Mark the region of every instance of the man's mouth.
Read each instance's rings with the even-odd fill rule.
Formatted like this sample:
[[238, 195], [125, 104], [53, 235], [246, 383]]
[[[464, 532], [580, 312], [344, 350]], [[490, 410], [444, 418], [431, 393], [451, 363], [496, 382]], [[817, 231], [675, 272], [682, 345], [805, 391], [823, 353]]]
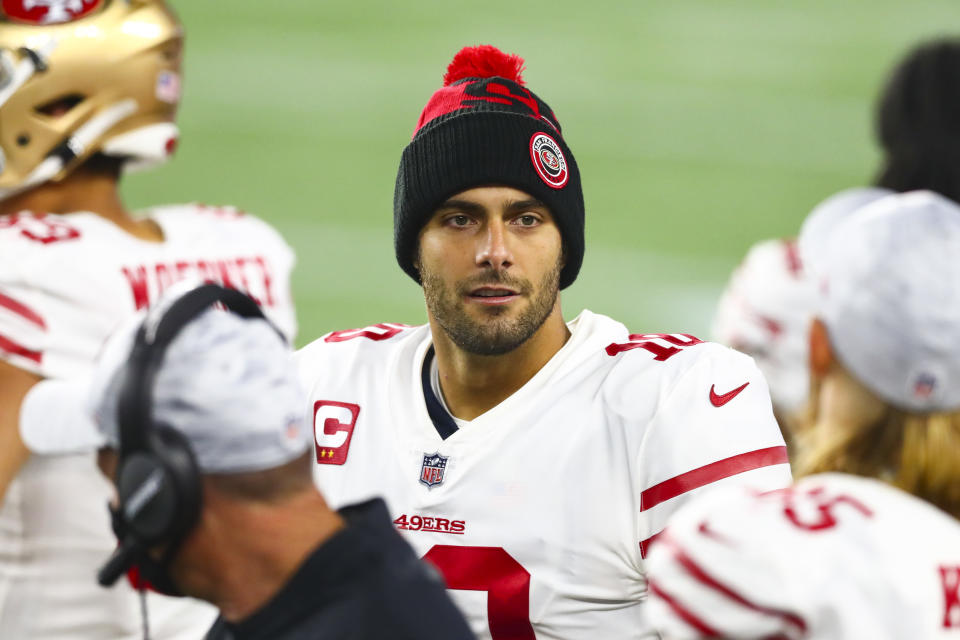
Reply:
[[519, 297], [520, 293], [513, 289], [501, 286], [494, 286], [482, 286], [471, 290], [467, 295], [468, 298], [481, 304], [492, 305], [498, 305], [508, 303]]

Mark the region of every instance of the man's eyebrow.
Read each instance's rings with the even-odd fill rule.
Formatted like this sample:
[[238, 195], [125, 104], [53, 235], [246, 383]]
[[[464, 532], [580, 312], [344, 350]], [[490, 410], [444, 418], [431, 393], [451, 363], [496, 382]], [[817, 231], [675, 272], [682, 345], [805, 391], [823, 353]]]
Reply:
[[[453, 198], [445, 201], [436, 208], [436, 212], [451, 210], [457, 210], [468, 214], [477, 215], [483, 214], [486, 210], [485, 206], [473, 201]], [[549, 212], [549, 207], [541, 201], [535, 198], [528, 198], [507, 203], [505, 209], [511, 213], [538, 208], [546, 209]]]
[[511, 212], [526, 210], [537, 208], [542, 208], [549, 211], [549, 208], [546, 204], [539, 200], [534, 198], [522, 200], [509, 203], [506, 209]]
[[480, 214], [485, 211], [485, 207], [475, 202], [457, 199], [448, 199], [439, 205], [436, 209], [437, 212], [447, 210], [459, 210], [471, 214]]

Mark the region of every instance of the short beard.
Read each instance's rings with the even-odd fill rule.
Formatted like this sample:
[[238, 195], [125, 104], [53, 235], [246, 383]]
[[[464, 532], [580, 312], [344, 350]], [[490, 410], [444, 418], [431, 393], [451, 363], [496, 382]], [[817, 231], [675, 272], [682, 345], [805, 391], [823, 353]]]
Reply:
[[546, 274], [541, 283], [539, 293], [530, 301], [530, 305], [514, 320], [496, 317], [506, 315], [507, 310], [503, 308], [491, 308], [488, 312], [490, 322], [478, 323], [467, 316], [462, 298], [480, 285], [505, 285], [515, 289], [522, 295], [529, 294], [533, 288], [529, 280], [521, 278], [515, 278], [501, 271], [489, 270], [458, 284], [454, 293], [448, 289], [439, 274], [427, 272], [421, 268], [420, 272], [427, 307], [433, 317], [451, 340], [462, 350], [475, 355], [494, 356], [506, 354], [516, 349], [532, 337], [546, 321], [555, 306], [559, 293], [559, 278], [564, 263], [561, 258], [552, 270]]

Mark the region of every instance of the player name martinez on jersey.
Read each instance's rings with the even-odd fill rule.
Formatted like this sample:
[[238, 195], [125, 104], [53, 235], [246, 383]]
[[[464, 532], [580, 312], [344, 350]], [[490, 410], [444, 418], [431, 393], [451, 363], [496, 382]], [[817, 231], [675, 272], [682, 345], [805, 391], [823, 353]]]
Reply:
[[684, 334], [636, 335], [609, 318], [586, 311], [568, 324], [572, 336], [542, 369], [513, 395], [472, 421], [456, 420], [446, 411], [438, 383], [430, 329], [389, 323], [329, 334], [298, 352], [297, 359], [316, 428], [317, 484], [334, 507], [383, 494], [398, 528], [421, 555], [438, 567], [479, 638], [655, 638], [640, 604], [647, 592], [644, 555], [676, 506], [717, 484], [736, 483], [767, 490], [788, 486], [791, 478], [782, 437], [774, 422], [765, 382], [749, 357]]

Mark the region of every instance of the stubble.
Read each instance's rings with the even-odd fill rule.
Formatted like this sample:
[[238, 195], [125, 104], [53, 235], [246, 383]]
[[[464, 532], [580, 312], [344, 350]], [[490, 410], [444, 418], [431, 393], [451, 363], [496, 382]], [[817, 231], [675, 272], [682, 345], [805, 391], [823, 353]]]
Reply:
[[483, 285], [511, 287], [526, 298], [534, 289], [532, 283], [526, 278], [515, 278], [501, 271], [489, 270], [461, 282], [452, 289], [446, 286], [440, 274], [421, 269], [421, 277], [427, 307], [433, 317], [443, 330], [458, 347], [471, 354], [493, 356], [509, 353], [530, 339], [544, 323], [554, 308], [559, 294], [559, 280], [563, 260], [558, 260], [557, 264], [544, 276], [536, 293], [526, 308], [518, 315], [512, 317], [507, 307], [493, 307], [483, 310], [480, 318], [476, 319], [467, 313], [463, 299], [469, 292]]

